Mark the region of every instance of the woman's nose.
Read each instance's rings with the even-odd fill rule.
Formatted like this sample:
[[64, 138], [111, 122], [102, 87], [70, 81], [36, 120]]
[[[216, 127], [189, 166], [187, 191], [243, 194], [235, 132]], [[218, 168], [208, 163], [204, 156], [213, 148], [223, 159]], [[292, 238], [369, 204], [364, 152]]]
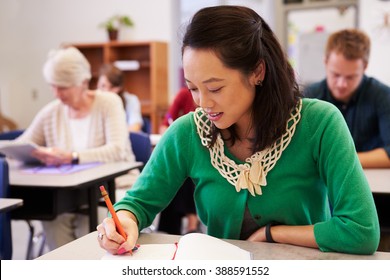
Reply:
[[200, 92], [199, 95], [199, 106], [203, 108], [211, 108], [212, 106], [213, 101], [212, 103], [212, 101], [206, 93], [204, 93]]

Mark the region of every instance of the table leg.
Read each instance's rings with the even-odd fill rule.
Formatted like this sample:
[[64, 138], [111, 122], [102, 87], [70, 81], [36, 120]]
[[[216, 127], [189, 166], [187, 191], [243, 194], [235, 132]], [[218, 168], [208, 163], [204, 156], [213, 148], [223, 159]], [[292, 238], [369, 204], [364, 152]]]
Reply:
[[108, 188], [108, 192], [110, 199], [113, 204], [116, 202], [116, 191], [115, 180], [113, 179], [114, 180], [109, 180], [107, 183]]
[[98, 217], [97, 218], [98, 202], [98, 193], [100, 193], [99, 187], [97, 186], [93, 186], [89, 188], [88, 189], [88, 193], [89, 207], [88, 211], [89, 217], [89, 224], [90, 232], [92, 232], [96, 230]]

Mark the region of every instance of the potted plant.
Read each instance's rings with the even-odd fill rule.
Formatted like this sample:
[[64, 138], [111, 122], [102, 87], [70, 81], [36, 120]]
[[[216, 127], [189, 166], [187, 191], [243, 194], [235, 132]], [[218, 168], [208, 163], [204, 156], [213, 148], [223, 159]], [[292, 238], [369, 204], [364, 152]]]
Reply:
[[101, 27], [105, 28], [108, 33], [109, 39], [112, 41], [117, 40], [120, 27], [130, 27], [134, 26], [134, 24], [130, 17], [125, 15], [114, 15], [108, 19], [100, 25]]

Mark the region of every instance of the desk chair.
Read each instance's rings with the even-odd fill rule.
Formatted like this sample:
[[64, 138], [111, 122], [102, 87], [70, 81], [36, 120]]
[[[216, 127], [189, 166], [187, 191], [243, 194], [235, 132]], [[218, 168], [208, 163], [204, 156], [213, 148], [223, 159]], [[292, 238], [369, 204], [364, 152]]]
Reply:
[[144, 117], [142, 118], [143, 120], [143, 124], [142, 129], [141, 127], [142, 132], [149, 134], [151, 134], [152, 131], [151, 122], [149, 118]]
[[[0, 260], [12, 260], [12, 242], [11, 221], [10, 212], [0, 213]], [[0, 197], [5, 198], [9, 197], [10, 188], [9, 183], [9, 173], [8, 164], [5, 158], [0, 157]]]
[[130, 140], [133, 152], [137, 161], [141, 162], [145, 165], [149, 159], [152, 151], [152, 147], [149, 134], [142, 132], [130, 132], [129, 135]]
[[0, 133], [0, 140], [13, 140], [17, 138], [19, 136], [25, 131], [23, 130], [13, 130], [9, 131]]
[[[41, 245], [38, 250], [38, 256], [42, 255], [45, 243], [45, 233], [41, 232], [37, 234], [36, 235], [34, 225], [28, 220], [26, 220], [29, 230], [29, 236], [27, 252], [26, 259], [33, 259], [34, 243], [37, 243], [40, 238], [42, 240]], [[25, 130], [11, 130], [13, 131], [9, 131], [1, 133], [0, 134], [0, 140], [13, 140], [20, 136], [24, 131]], [[12, 253], [12, 248], [11, 251]]]

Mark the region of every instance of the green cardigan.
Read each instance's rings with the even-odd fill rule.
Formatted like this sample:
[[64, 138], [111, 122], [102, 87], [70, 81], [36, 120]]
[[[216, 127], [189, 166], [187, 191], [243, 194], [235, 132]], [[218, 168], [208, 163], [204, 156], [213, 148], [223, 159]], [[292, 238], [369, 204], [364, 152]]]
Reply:
[[[254, 219], [260, 227], [272, 222], [288, 225], [314, 225], [314, 236], [321, 251], [333, 251], [358, 254], [371, 254], [376, 251], [379, 241], [379, 224], [373, 197], [354, 148], [354, 144], [344, 120], [338, 109], [330, 104], [319, 100], [303, 99], [301, 118], [291, 141], [272, 170], [267, 175], [267, 185], [262, 188], [262, 195], [251, 196], [247, 190], [236, 191], [233, 185], [223, 178], [211, 164], [209, 150], [202, 145], [196, 129], [192, 112], [176, 120], [164, 134], [139, 178], [121, 201], [115, 204], [115, 210], [125, 209], [133, 212], [138, 219], [140, 230], [151, 224], [158, 213], [167, 206], [186, 178], [191, 177], [196, 186], [194, 196], [198, 215], [207, 228], [209, 234], [220, 238], [239, 239], [246, 204]], [[234, 158], [225, 148], [225, 155], [239, 163], [244, 163]]]

